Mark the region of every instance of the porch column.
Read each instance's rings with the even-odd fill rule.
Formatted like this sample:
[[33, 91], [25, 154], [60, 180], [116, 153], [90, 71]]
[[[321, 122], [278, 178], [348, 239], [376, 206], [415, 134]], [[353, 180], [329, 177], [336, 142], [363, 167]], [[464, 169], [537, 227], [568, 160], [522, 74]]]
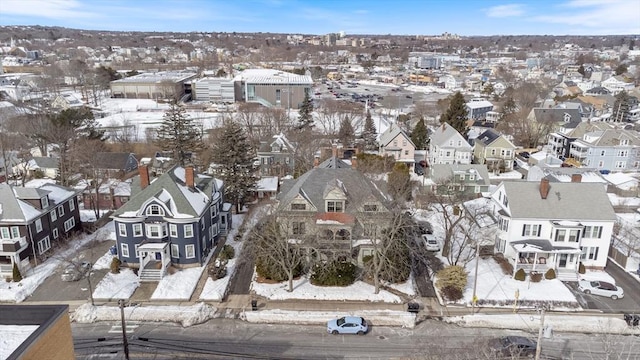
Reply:
[[534, 253], [534, 264], [533, 262], [532, 272], [535, 272], [536, 271], [536, 267], [538, 260], [538, 253], [536, 253], [538, 252]]
[[520, 256], [519, 257], [520, 252], [518, 251], [517, 250], [514, 262], [512, 278], [515, 278], [515, 274], [516, 274], [519, 262]]

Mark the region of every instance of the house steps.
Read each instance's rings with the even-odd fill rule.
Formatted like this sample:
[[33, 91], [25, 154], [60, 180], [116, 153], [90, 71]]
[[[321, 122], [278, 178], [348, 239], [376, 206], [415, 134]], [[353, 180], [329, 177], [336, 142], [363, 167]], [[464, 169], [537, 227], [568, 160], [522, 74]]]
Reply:
[[578, 280], [578, 274], [574, 272], [558, 272], [556, 277], [557, 277], [558, 280], [570, 282], [577, 282]]
[[141, 282], [161, 281], [163, 274], [163, 270], [153, 269], [144, 269], [140, 270], [139, 278]]

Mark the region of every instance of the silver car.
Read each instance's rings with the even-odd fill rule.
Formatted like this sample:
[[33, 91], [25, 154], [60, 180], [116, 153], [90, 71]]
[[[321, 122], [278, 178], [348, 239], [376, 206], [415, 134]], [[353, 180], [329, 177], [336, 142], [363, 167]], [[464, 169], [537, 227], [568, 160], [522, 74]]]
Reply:
[[614, 300], [624, 297], [624, 293], [623, 289], [613, 284], [603, 281], [599, 281], [579, 280], [578, 290], [586, 294], [592, 294], [607, 297], [609, 297]]
[[63, 271], [61, 276], [61, 280], [66, 282], [77, 281], [84, 277], [84, 276], [92, 267], [91, 263], [83, 262], [79, 264], [72, 264], [67, 266]]

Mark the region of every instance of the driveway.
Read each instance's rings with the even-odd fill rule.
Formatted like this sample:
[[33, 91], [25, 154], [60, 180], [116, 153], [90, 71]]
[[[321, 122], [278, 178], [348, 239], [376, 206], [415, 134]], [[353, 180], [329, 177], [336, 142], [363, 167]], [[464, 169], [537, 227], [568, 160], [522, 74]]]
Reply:
[[[89, 287], [88, 282], [86, 278], [73, 282], [62, 282], [61, 275], [64, 267], [64, 263], [40, 285], [26, 301], [56, 301], [79, 300], [86, 300], [90, 298]], [[79, 252], [76, 258], [81, 261], [88, 261], [93, 263], [107, 252], [110, 246], [114, 245], [114, 241], [101, 241], [96, 244], [93, 249], [84, 249]], [[92, 271], [91, 277], [93, 289], [99, 283], [109, 270], [106, 269]]]
[[608, 313], [640, 313], [640, 283], [631, 275], [627, 273], [615, 264], [609, 261], [606, 266], [605, 271], [615, 279], [616, 285], [623, 288], [625, 295], [623, 299], [614, 300], [601, 296], [593, 295], [589, 295], [582, 293], [577, 290], [577, 282], [573, 282], [565, 283], [573, 292], [581, 306], [586, 309], [599, 310]]

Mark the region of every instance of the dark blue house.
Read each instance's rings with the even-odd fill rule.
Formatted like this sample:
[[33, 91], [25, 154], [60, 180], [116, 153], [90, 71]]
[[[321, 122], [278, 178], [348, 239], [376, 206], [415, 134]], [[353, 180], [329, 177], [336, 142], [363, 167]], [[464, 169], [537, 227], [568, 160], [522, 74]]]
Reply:
[[231, 226], [230, 206], [223, 203], [223, 181], [209, 176], [196, 174], [192, 166], [183, 167], [175, 166], [157, 178], [151, 180], [147, 167], [143, 164], [139, 168], [139, 175], [133, 182], [131, 199], [111, 215], [115, 225], [118, 255], [123, 264], [130, 267], [139, 268], [139, 276], [142, 281], [161, 280], [170, 264], [176, 267], [192, 267], [204, 265], [208, 254], [217, 244], [220, 235], [224, 235]]

